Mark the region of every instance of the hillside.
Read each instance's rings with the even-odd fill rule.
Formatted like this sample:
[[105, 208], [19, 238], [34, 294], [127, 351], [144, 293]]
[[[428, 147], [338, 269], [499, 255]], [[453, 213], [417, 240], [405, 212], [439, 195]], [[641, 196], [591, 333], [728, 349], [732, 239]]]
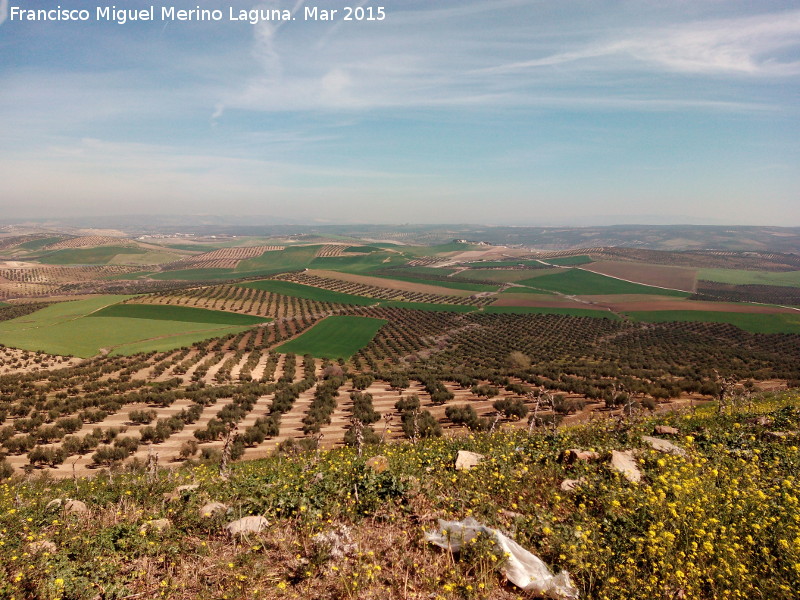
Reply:
[[[511, 563], [488, 538], [477, 538], [456, 556], [428, 542], [425, 535], [442, 529], [437, 519], [460, 520], [469, 517], [506, 534], [557, 572], [567, 570], [579, 598], [794, 598], [800, 581], [799, 457], [796, 441], [800, 420], [797, 392], [742, 398], [718, 415], [716, 405], [646, 418], [607, 420], [561, 430], [503, 431], [387, 445], [369, 445], [318, 452], [286, 443], [269, 459], [231, 465], [225, 478], [214, 461], [167, 471], [156, 453], [127, 472], [56, 482], [43, 477], [17, 478], [0, 483], [0, 589], [7, 598], [330, 598], [517, 598], [525, 595], [502, 575]], [[460, 470], [454, 467], [461, 450], [479, 453], [477, 466]], [[231, 535], [229, 524], [247, 516], [258, 531]], [[630, 452], [634, 459], [628, 467], [620, 457]]]

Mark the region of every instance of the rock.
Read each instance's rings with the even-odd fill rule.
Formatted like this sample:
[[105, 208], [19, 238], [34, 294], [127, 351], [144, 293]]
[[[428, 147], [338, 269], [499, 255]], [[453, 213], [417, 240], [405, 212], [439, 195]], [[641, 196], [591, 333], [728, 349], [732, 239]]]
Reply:
[[456, 458], [455, 467], [456, 470], [469, 470], [478, 465], [485, 457], [481, 454], [469, 451], [459, 450]]
[[45, 510], [51, 511], [49, 510], [57, 510], [61, 508], [64, 502], [65, 501], [59, 498], [57, 499], [52, 500], [46, 505]]
[[172, 524], [170, 520], [166, 518], [161, 518], [159, 519], [152, 520], [143, 524], [142, 529], [144, 531], [154, 531], [160, 533], [165, 531], [170, 528], [171, 528]]
[[797, 434], [797, 432], [793, 431], [786, 432], [778, 431], [769, 431], [764, 434], [764, 436], [773, 440], [784, 440], [788, 438]]
[[225, 526], [225, 530], [232, 536], [246, 535], [252, 533], [258, 533], [265, 529], [269, 526], [269, 521], [262, 516], [247, 516], [232, 522]]
[[684, 449], [666, 440], [649, 436], [642, 436], [642, 440], [649, 445], [655, 450], [660, 452], [672, 454], [680, 456], [685, 456], [686, 452]]
[[312, 537], [312, 541], [317, 549], [325, 550], [330, 554], [331, 558], [338, 559], [356, 554], [358, 550], [358, 546], [352, 539], [350, 528], [345, 525], [340, 525], [334, 529], [326, 532], [318, 533]]
[[209, 502], [202, 506], [199, 510], [199, 514], [201, 518], [208, 518], [223, 514], [227, 512], [228, 506], [222, 503], [218, 502]]
[[587, 462], [601, 459], [599, 452], [579, 449], [570, 449], [564, 452], [563, 458], [569, 465], [577, 461]]
[[564, 479], [560, 485], [560, 489], [565, 492], [571, 492], [575, 490], [587, 481], [582, 477], [578, 479]]
[[165, 493], [162, 495], [165, 501], [172, 502], [188, 498], [188, 496], [194, 492], [199, 488], [199, 484], [186, 484], [177, 487], [174, 491]]
[[83, 502], [79, 500], [68, 500], [64, 505], [65, 512], [73, 514], [85, 514], [89, 512], [87, 505]]
[[388, 460], [386, 456], [380, 455], [376, 455], [367, 460], [365, 464], [367, 468], [370, 468], [377, 473], [381, 473], [387, 470], [389, 466]]
[[611, 467], [622, 474], [628, 480], [633, 483], [637, 483], [641, 481], [642, 475], [634, 458], [631, 450], [621, 452], [619, 451], [612, 451], [611, 463]]
[[506, 518], [511, 519], [523, 518], [525, 516], [522, 514], [517, 512], [511, 511], [505, 509], [501, 509], [499, 512], [500, 515]]
[[679, 430], [673, 427], [665, 425], [656, 425], [654, 428], [654, 434], [659, 435], [679, 435]]
[[57, 546], [52, 541], [46, 540], [42, 540], [33, 542], [28, 545], [28, 549], [29, 553], [33, 554], [37, 554], [43, 552], [54, 554], [57, 550]]
[[199, 484], [187, 484], [179, 486], [174, 491], [181, 494], [186, 494], [191, 493], [195, 491], [199, 488]]
[[747, 420], [749, 423], [757, 425], [764, 427], [768, 427], [773, 424], [773, 420], [766, 416], [762, 416]]

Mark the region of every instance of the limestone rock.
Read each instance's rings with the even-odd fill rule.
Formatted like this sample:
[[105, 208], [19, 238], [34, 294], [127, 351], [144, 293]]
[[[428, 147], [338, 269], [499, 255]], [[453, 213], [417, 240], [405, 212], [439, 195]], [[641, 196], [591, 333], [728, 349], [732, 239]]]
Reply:
[[655, 450], [660, 452], [672, 454], [680, 456], [685, 456], [686, 452], [684, 449], [666, 440], [649, 436], [642, 436], [642, 440], [649, 445]]
[[223, 503], [217, 502], [209, 502], [202, 506], [199, 510], [199, 514], [201, 518], [208, 518], [223, 514], [227, 512], [228, 506]]
[[680, 432], [677, 428], [665, 425], [656, 425], [654, 428], [654, 434], [659, 435], [679, 435]]
[[611, 463], [611, 467], [622, 474], [628, 480], [633, 483], [637, 483], [641, 481], [642, 475], [634, 458], [631, 450], [626, 451], [612, 451]]
[[262, 516], [247, 516], [232, 522], [225, 526], [225, 530], [232, 536], [246, 535], [252, 533], [258, 533], [265, 529], [269, 526], [269, 521]]
[[32, 542], [28, 545], [28, 549], [29, 553], [34, 554], [45, 552], [53, 554], [57, 551], [57, 546], [52, 541], [46, 540], [40, 540]]
[[142, 527], [142, 530], [147, 531], [154, 531], [160, 533], [165, 531], [171, 528], [172, 524], [170, 520], [166, 518], [161, 518], [146, 522]]
[[49, 501], [44, 510], [57, 510], [61, 508], [64, 502], [64, 499], [57, 498]]
[[354, 555], [358, 550], [357, 544], [353, 541], [350, 528], [345, 525], [341, 525], [329, 531], [318, 533], [312, 537], [312, 541], [317, 548], [327, 551], [333, 559], [340, 559], [346, 556]]
[[376, 455], [367, 460], [365, 464], [368, 468], [370, 468], [377, 473], [381, 473], [385, 471], [389, 468], [389, 465], [387, 457], [380, 455]]
[[68, 500], [64, 505], [65, 512], [73, 514], [85, 514], [89, 512], [87, 505], [83, 502], [79, 500]]
[[584, 462], [592, 461], [600, 459], [600, 455], [598, 452], [579, 449], [570, 449], [564, 452], [564, 460], [569, 464], [579, 461]]
[[578, 479], [564, 479], [560, 485], [560, 489], [565, 492], [570, 492], [574, 491], [579, 487], [587, 481], [582, 477]]
[[456, 458], [455, 467], [456, 470], [469, 470], [478, 465], [485, 457], [481, 454], [469, 451], [459, 450]]

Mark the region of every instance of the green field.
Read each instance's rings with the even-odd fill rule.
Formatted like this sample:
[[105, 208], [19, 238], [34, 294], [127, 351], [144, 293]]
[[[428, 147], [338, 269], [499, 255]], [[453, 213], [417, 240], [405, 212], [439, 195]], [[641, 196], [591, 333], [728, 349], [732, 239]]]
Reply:
[[517, 282], [533, 287], [570, 295], [602, 295], [625, 294], [651, 294], [663, 296], [688, 297], [688, 293], [636, 284], [578, 269], [570, 269], [555, 273], [541, 276]]
[[[158, 307], [145, 318], [141, 316], [105, 316], [98, 314], [105, 310], [111, 315], [117, 310], [128, 311], [133, 315], [142, 310], [132, 305], [116, 308], [117, 303], [132, 297], [107, 295], [89, 299], [54, 304], [23, 317], [0, 323], [0, 343], [8, 346], [51, 353], [89, 357], [99, 354], [103, 348], [113, 354], [131, 354], [142, 351], [172, 349], [210, 338], [239, 332], [253, 326], [225, 324], [230, 318], [226, 312], [219, 316], [202, 315], [203, 321], [164, 320], [164, 316], [155, 316], [160, 308], [172, 309], [177, 307]], [[180, 311], [173, 314], [186, 318], [187, 313]], [[210, 313], [218, 311], [203, 311]]]
[[216, 250], [223, 246], [221, 246], [198, 244], [165, 244], [164, 247], [167, 248], [187, 251], [208, 252]]
[[777, 272], [703, 268], [698, 271], [697, 280], [703, 280], [724, 283], [742, 285], [766, 285], [792, 287], [800, 287], [800, 271]]
[[407, 275], [412, 277], [422, 275], [430, 275], [447, 276], [457, 271], [453, 268], [442, 268], [419, 266], [404, 266], [401, 268], [393, 268], [392, 273], [396, 272], [401, 275]]
[[560, 273], [561, 269], [554, 268], [550, 269], [545, 268], [543, 269], [510, 269], [506, 270], [492, 269], [471, 269], [460, 272], [452, 277], [455, 281], [460, 278], [493, 281], [500, 283], [508, 282], [511, 283], [519, 283], [527, 279], [546, 275], [552, 273]]
[[259, 271], [267, 269], [279, 272], [298, 270], [308, 267], [317, 252], [321, 246], [317, 245], [310, 246], [298, 246], [288, 247], [281, 251], [268, 251], [257, 257], [241, 261], [235, 270], [240, 273], [252, 271]]
[[372, 246], [353, 246], [345, 248], [344, 252], [355, 253], [367, 253], [380, 252], [382, 249]]
[[394, 308], [401, 308], [437, 312], [454, 312], [463, 313], [476, 311], [478, 307], [467, 305], [443, 304], [425, 303], [401, 301], [381, 301], [379, 306]]
[[372, 305], [378, 303], [377, 299], [337, 292], [291, 282], [276, 280], [263, 280], [239, 284], [242, 287], [250, 288], [267, 291], [273, 293], [318, 301], [344, 304], [365, 305]]
[[268, 318], [229, 312], [182, 306], [146, 304], [115, 304], [92, 313], [89, 317], [113, 317], [187, 322], [208, 324], [241, 325], [241, 326], [252, 325], [273, 320]]
[[416, 277], [408, 275], [393, 275], [375, 274], [375, 276], [391, 281], [391, 280], [429, 285], [453, 289], [481, 292], [488, 291], [497, 291], [499, 285], [480, 284], [465, 282], [452, 278], [448, 280], [432, 279], [427, 279], [423, 277]]
[[293, 353], [301, 355], [308, 354], [322, 358], [339, 358], [348, 359], [360, 349], [369, 343], [387, 321], [382, 319], [351, 316], [329, 316], [296, 338], [278, 347], [278, 352], [287, 353]]
[[484, 309], [486, 313], [493, 314], [554, 314], [600, 318], [608, 318], [614, 320], [620, 320], [619, 316], [613, 312], [600, 310], [567, 308], [539, 307], [523, 307], [489, 306]]
[[407, 260], [398, 254], [379, 251], [373, 253], [356, 256], [322, 257], [313, 259], [310, 264], [311, 268], [323, 270], [333, 270], [355, 274], [362, 273], [368, 273], [372, 271], [394, 266], [401, 265]]
[[39, 258], [39, 262], [46, 264], [60, 265], [79, 264], [87, 264], [100, 265], [107, 264], [117, 256], [121, 254], [129, 254], [133, 255], [146, 253], [146, 251], [140, 248], [117, 246], [100, 246], [102, 247], [57, 250], [47, 254]]
[[574, 266], [592, 263], [593, 261], [588, 255], [580, 255], [578, 256], [574, 256], [554, 258], [542, 259], [546, 263], [562, 266]]
[[63, 236], [59, 236], [55, 237], [51, 237], [33, 240], [28, 242], [23, 243], [18, 245], [17, 248], [28, 250], [38, 250], [42, 248], [47, 245], [54, 244], [64, 239]]
[[800, 310], [796, 314], [782, 313], [774, 314], [740, 313], [701, 311], [651, 311], [647, 312], [631, 312], [626, 315], [635, 320], [655, 323], [681, 321], [728, 323], [747, 331], [755, 333], [800, 333]]

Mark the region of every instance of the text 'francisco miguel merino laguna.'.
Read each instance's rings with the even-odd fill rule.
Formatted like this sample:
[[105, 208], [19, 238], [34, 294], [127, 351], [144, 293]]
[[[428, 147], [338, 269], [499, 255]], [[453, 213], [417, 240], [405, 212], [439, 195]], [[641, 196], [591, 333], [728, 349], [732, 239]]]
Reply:
[[93, 21], [115, 22], [122, 25], [133, 21], [235, 21], [255, 24], [264, 21], [383, 21], [386, 17], [385, 7], [368, 6], [342, 7], [335, 9], [304, 6], [302, 12], [293, 13], [287, 9], [240, 9], [228, 6], [228, 10], [195, 8], [191, 9], [178, 9], [173, 6], [150, 7], [141, 9], [118, 8], [114, 6], [98, 6], [91, 10], [57, 7], [50, 9], [30, 9], [12, 5], [7, 8], [9, 21]]

